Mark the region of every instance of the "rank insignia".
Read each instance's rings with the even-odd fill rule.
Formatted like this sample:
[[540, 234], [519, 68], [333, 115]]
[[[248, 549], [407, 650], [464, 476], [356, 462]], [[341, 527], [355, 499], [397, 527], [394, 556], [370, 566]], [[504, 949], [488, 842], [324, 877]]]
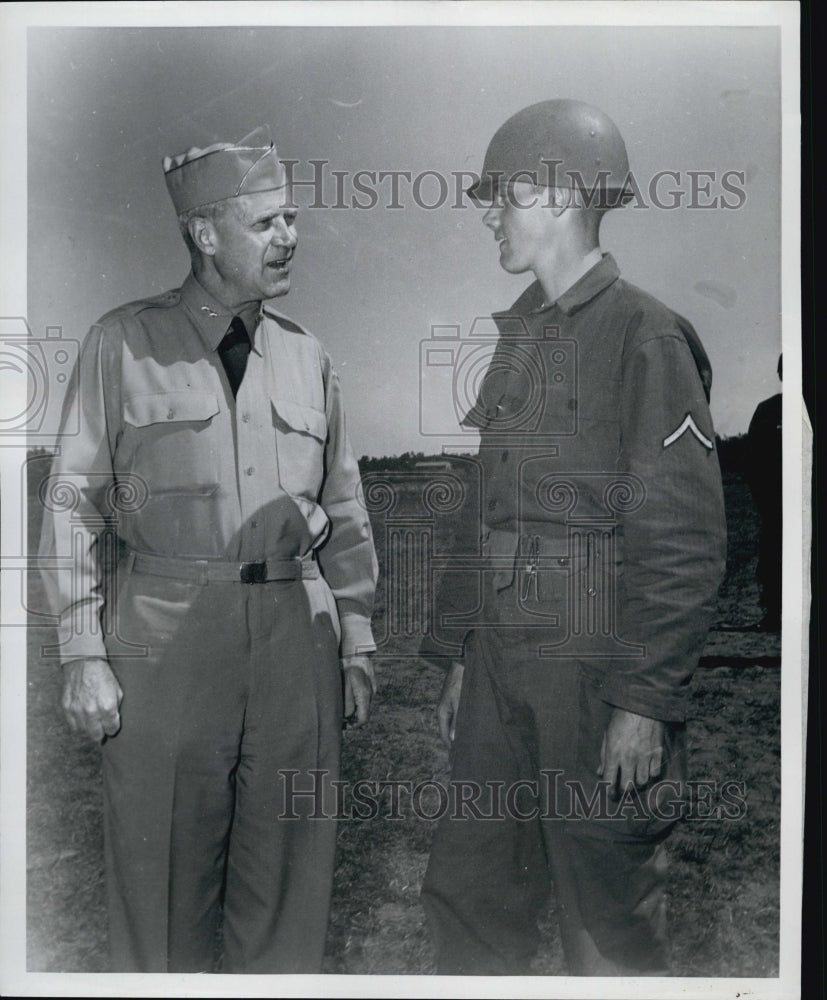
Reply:
[[701, 432], [694, 420], [691, 413], [687, 412], [682, 422], [673, 432], [663, 439], [663, 447], [667, 448], [678, 440], [689, 430], [706, 449], [711, 450], [714, 448], [713, 442]]

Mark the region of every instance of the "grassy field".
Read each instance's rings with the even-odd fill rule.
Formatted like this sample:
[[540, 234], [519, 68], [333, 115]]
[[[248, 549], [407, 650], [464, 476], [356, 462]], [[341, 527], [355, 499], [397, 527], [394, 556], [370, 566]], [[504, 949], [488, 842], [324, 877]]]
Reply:
[[[778, 637], [746, 632], [713, 631], [703, 663], [692, 684], [689, 729], [691, 777], [741, 780], [746, 786], [747, 814], [737, 822], [697, 820], [680, 825], [670, 841], [672, 868], [670, 897], [674, 974], [692, 976], [777, 976], [778, 944], [780, 758]], [[67, 732], [58, 703], [59, 675], [53, 661], [40, 660], [39, 648], [51, 639], [47, 629], [30, 631], [28, 722], [28, 968], [41, 971], [90, 972], [106, 970], [99, 749]], [[390, 820], [383, 809], [374, 820], [342, 822], [325, 971], [333, 973], [423, 974], [433, 972], [433, 957], [418, 897], [433, 826], [405, 810], [402, 819]], [[447, 779], [447, 757], [436, 732], [433, 709], [442, 677], [399, 644], [378, 660], [379, 692], [369, 727], [345, 732], [343, 777], [347, 779], [404, 780]], [[754, 579], [757, 522], [747, 487], [732, 475], [725, 484], [731, 548], [727, 576], [720, 598], [719, 618], [730, 626], [745, 625], [759, 617]], [[564, 973], [552, 899], [544, 922], [544, 945], [528, 973], [556, 975]], [[43, 607], [39, 579], [32, 573], [30, 608]], [[30, 510], [30, 536], [36, 539], [40, 522], [35, 504]], [[42, 461], [32, 463], [30, 480], [35, 484], [44, 470]], [[387, 611], [382, 589], [377, 602], [377, 626]], [[381, 566], [384, 542], [381, 524], [376, 531]]]

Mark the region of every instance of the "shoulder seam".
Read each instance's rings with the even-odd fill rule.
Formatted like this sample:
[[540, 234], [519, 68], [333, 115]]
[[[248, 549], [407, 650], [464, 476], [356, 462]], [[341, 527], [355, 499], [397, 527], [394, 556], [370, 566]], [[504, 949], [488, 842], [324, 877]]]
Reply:
[[131, 301], [118, 306], [101, 316], [95, 325], [102, 326], [121, 315], [129, 315], [134, 316], [147, 309], [154, 308], [171, 308], [181, 302], [180, 287], [166, 291], [156, 296]]
[[264, 315], [278, 323], [281, 328], [289, 332], [300, 334], [315, 339], [309, 331], [299, 323], [286, 315], [282, 314], [268, 306], [264, 306], [262, 310]]
[[636, 340], [632, 343], [628, 345], [628, 351], [634, 351], [650, 343], [661, 340], [676, 340], [684, 345], [689, 349], [686, 338], [680, 329], [678, 327], [673, 331], [660, 332], [644, 339]]

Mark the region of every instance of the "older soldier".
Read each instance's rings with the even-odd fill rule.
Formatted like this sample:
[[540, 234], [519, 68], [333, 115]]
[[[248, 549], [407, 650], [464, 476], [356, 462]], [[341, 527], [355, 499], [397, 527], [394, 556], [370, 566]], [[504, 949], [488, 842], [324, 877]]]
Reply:
[[[316, 798], [291, 794], [304, 787], [321, 789], [337, 776], [343, 709], [360, 724], [367, 719], [372, 693], [370, 617], [377, 570], [370, 529], [359, 495], [359, 472], [345, 432], [340, 386], [318, 341], [263, 301], [288, 293], [297, 238], [291, 194], [268, 129], [262, 127], [236, 144], [220, 143], [163, 160], [166, 181], [192, 261], [192, 272], [180, 288], [117, 308], [91, 327], [66, 402], [67, 421], [79, 421], [80, 435], [62, 435], [52, 481], [71, 485], [75, 506], [48, 504], [41, 550], [46, 567], [74, 554], [75, 568], [44, 571], [50, 599], [59, 616], [64, 679], [63, 705], [70, 725], [103, 742], [105, 849], [112, 968], [116, 971], [210, 971], [222, 912], [223, 972], [316, 972], [323, 954], [334, 862], [335, 822], [308, 817], [325, 806]], [[114, 573], [105, 573], [101, 528], [114, 516], [123, 555]]]
[[507, 312], [494, 315], [501, 337], [468, 422], [481, 430], [479, 461], [484, 486], [481, 584], [469, 574], [460, 588], [458, 560], [441, 606], [471, 617], [479, 598], [483, 611], [465, 642], [465, 656], [449, 667], [438, 708], [441, 733], [453, 747], [454, 805], [436, 832], [423, 894], [442, 973], [526, 973], [538, 944], [537, 917], [554, 880], [565, 957], [574, 975], [666, 974], [663, 840], [680, 812], [686, 687], [704, 644], [725, 563], [725, 528], [721, 482], [707, 400], [711, 374], [704, 351], [690, 323], [621, 278], [613, 257], [599, 248], [599, 228], [606, 211], [624, 202], [629, 165], [622, 137], [605, 114], [580, 102], [552, 99], [521, 110], [499, 128], [487, 150], [481, 181], [471, 189], [472, 198], [492, 203], [483, 220], [498, 243], [500, 265], [510, 274], [532, 273], [536, 279]]

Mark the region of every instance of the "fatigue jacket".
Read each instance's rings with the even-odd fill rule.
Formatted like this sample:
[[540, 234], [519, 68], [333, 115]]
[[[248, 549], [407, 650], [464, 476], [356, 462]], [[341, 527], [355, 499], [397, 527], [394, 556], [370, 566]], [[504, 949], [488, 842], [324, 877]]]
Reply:
[[[482, 532], [480, 553], [486, 587], [497, 596], [514, 589], [524, 625], [537, 628], [544, 655], [575, 657], [598, 687], [602, 699], [619, 707], [666, 721], [683, 719], [686, 685], [702, 653], [725, 563], [725, 522], [721, 480], [708, 401], [712, 370], [692, 325], [652, 297], [621, 279], [614, 259], [608, 254], [554, 303], [545, 306], [541, 286], [535, 281], [509, 310], [494, 315], [500, 338], [475, 404], [464, 423], [480, 429], [479, 461], [482, 484]], [[483, 602], [474, 574], [465, 574], [465, 593], [454, 572], [434, 611], [467, 610]], [[470, 634], [476, 638], [497, 620], [482, 620]], [[425, 657], [435, 653], [430, 638], [422, 645]]]
[[40, 557], [51, 608], [60, 616], [61, 660], [106, 655], [100, 624], [105, 601], [99, 540], [102, 525], [115, 519], [117, 535], [132, 551], [179, 558], [251, 562], [316, 554], [322, 574], [333, 591], [342, 627], [341, 655], [374, 649], [370, 621], [377, 569], [369, 522], [361, 495], [359, 470], [347, 437], [339, 383], [327, 354], [313, 336], [266, 304], [245, 319], [252, 345], [243, 380], [235, 401], [217, 349], [233, 317], [190, 276], [180, 289], [118, 307], [91, 328], [67, 393], [63, 427], [80, 426], [78, 435], [63, 434], [43, 497], [45, 508]]

